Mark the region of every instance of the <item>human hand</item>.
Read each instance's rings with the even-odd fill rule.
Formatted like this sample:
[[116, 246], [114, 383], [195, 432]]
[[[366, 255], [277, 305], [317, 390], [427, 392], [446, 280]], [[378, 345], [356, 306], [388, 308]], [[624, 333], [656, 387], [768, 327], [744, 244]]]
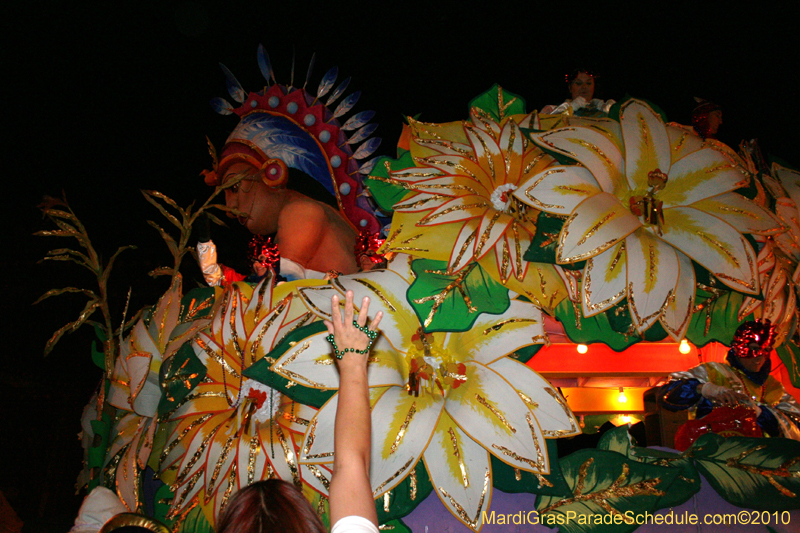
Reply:
[[382, 312], [377, 312], [368, 329], [366, 326], [369, 308], [369, 297], [363, 297], [362, 305], [357, 317], [355, 315], [353, 300], [354, 295], [352, 291], [347, 291], [345, 301], [343, 320], [339, 304], [339, 294], [334, 294], [331, 299], [331, 321], [325, 320], [324, 324], [333, 338], [332, 344], [337, 352], [337, 359], [341, 360], [340, 364], [361, 363], [365, 364], [367, 359], [368, 351], [377, 332], [377, 327], [383, 316]]
[[740, 403], [750, 403], [750, 398], [746, 395], [726, 387], [707, 382], [701, 387], [699, 392], [703, 397], [727, 407], [734, 407]]

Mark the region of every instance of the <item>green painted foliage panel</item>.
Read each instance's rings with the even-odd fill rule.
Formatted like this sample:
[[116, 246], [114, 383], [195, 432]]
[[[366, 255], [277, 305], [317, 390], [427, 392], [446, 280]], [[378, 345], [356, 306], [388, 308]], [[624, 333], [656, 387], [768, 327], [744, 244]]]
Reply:
[[274, 389], [278, 390], [293, 400], [297, 402], [317, 408], [321, 408], [337, 391], [333, 390], [323, 390], [306, 387], [283, 377], [272, 371], [271, 367], [273, 363], [272, 359], [276, 360], [288, 350], [294, 342], [298, 342], [310, 336], [326, 330], [323, 322], [314, 322], [308, 325], [298, 329], [288, 335], [276, 345], [271, 352], [244, 371], [244, 376], [258, 381]]
[[557, 524], [562, 533], [586, 533], [591, 532], [614, 533], [627, 533], [639, 527], [631, 520], [635, 515], [658, 510], [661, 498], [665, 495], [679, 474], [679, 469], [641, 463], [616, 452], [586, 449], [578, 451], [561, 460], [561, 469], [572, 492], [571, 496], [564, 498], [556, 496], [540, 496], [536, 501], [543, 525]]
[[378, 158], [369, 177], [364, 180], [364, 184], [369, 190], [381, 210], [388, 214], [393, 212], [393, 206], [404, 198], [409, 193], [406, 189], [399, 185], [387, 182], [377, 178], [389, 179], [389, 172], [386, 167], [388, 165], [391, 170], [400, 170], [416, 166], [409, 151], [405, 151], [396, 159], [392, 159], [385, 156]]
[[412, 476], [408, 476], [389, 493], [389, 502], [388, 511], [385, 510], [385, 502], [383, 496], [375, 501], [379, 524], [387, 524], [411, 513], [433, 491], [433, 487], [424, 464], [424, 460], [419, 460], [414, 469], [416, 482], [412, 482]]
[[526, 104], [524, 99], [520, 96], [502, 89], [499, 85], [495, 84], [487, 91], [473, 99], [469, 104], [470, 109], [477, 107], [490, 115], [495, 121], [500, 122], [502, 119], [511, 115], [526, 114]]
[[534, 474], [519, 470], [519, 479], [517, 479], [517, 470], [511, 466], [491, 455], [492, 478], [494, 487], [506, 493], [529, 493], [563, 497], [571, 495], [572, 491], [561, 472], [556, 441], [548, 438], [546, 441], [551, 470], [550, 474], [543, 476], [544, 482], [540, 481]]
[[723, 437], [712, 432], [700, 437], [685, 454], [694, 460], [697, 468], [722, 498], [734, 505], [764, 511], [780, 511], [800, 508], [800, 442], [782, 438], [769, 438]]
[[176, 407], [206, 376], [206, 368], [195, 354], [190, 342], [185, 342], [160, 370], [160, 382], [164, 393], [161, 398], [158, 408], [159, 415], [163, 415]]
[[776, 350], [781, 360], [787, 368], [791, 382], [794, 387], [800, 387], [800, 349], [795, 342], [791, 340], [787, 340], [784, 344], [777, 348]]
[[501, 314], [507, 310], [510, 304], [508, 289], [490, 277], [477, 263], [473, 263], [457, 274], [446, 274], [447, 262], [419, 258], [411, 264], [416, 277], [405, 295], [427, 332], [442, 331], [468, 331], [481, 313]]

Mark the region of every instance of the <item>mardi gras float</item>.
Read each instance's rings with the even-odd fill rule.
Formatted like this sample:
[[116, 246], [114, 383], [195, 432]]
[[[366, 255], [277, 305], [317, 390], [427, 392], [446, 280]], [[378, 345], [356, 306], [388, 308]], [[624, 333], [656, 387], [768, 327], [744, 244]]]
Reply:
[[[629, 517], [687, 506], [702, 508], [699, 494], [733, 508], [774, 514], [774, 528], [800, 517], [800, 442], [785, 438], [701, 436], [683, 453], [636, 446], [624, 426], [605, 433], [598, 446], [559, 457], [555, 440], [581, 434], [580, 422], [558, 388], [533, 369], [556, 335], [570, 344], [598, 344], [618, 352], [662, 342], [730, 345], [736, 326], [755, 317], [777, 324], [776, 351], [799, 387], [796, 291], [800, 253], [800, 173], [778, 163], [766, 168], [751, 157], [669, 121], [655, 105], [635, 98], [614, 104], [601, 116], [528, 112], [524, 99], [495, 85], [469, 103], [467, 114], [450, 123], [425, 123], [409, 118], [397, 146], [397, 157], [370, 158], [379, 146], [370, 110], [350, 115], [359, 93], [343, 98], [350, 78], [337, 84], [338, 70], [327, 71], [315, 93], [277, 83], [266, 52], [260, 47], [257, 61], [268, 86], [250, 93], [223, 67], [233, 104], [219, 97], [211, 102], [216, 111], [240, 120], [204, 177], [214, 191], [202, 205], [184, 208], [158, 191], [142, 192], [170, 224], [168, 231], [152, 220], [173, 255], [173, 264], [152, 273], [170, 277], [170, 287], [155, 305], [119, 322], [110, 315], [105, 288], [119, 251], [103, 264], [76, 214], [61, 200], [43, 207], [58, 229], [39, 234], [76, 238], [81, 249], [61, 248], [48, 253], [48, 259], [76, 261], [96, 274], [99, 290], [68, 288], [45, 293], [82, 292], [89, 300], [80, 317], [57, 332], [47, 345], [48, 352], [65, 332], [93, 324], [100, 341], [91, 354], [105, 375], [83, 418], [86, 460], [78, 487], [110, 489], [120, 509], [154, 517], [177, 531], [213, 531], [215, 520], [235, 492], [257, 480], [276, 477], [295, 483], [326, 521], [338, 377], [322, 320], [330, 317], [330, 295], [354, 291], [356, 301], [367, 295], [384, 317], [368, 366], [373, 426], [371, 481], [382, 529], [409, 532], [418, 507], [449, 510], [436, 521], [472, 531], [504, 524], [511, 495], [518, 495], [541, 526], [573, 531], [632, 531], [642, 524]], [[224, 226], [214, 212], [237, 216], [253, 234], [272, 233], [291, 281], [280, 283], [271, 269], [253, 283], [241, 281], [185, 291], [179, 269], [190, 248], [192, 228], [202, 216]], [[326, 190], [335, 208], [284, 187], [294, 179], [312, 179]], [[351, 255], [360, 234], [362, 245], [360, 260]]]

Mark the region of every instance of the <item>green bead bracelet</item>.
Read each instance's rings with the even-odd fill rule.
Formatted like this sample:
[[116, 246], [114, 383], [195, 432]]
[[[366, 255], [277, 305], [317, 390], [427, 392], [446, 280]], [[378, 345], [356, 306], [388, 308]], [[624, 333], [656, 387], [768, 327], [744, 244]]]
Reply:
[[360, 326], [355, 319], [353, 322], [353, 326], [367, 335], [370, 339], [367, 347], [363, 350], [358, 350], [354, 348], [346, 348], [340, 351], [334, 339], [334, 335], [330, 334], [326, 336], [326, 340], [331, 343], [334, 349], [334, 354], [337, 359], [341, 360], [345, 353], [351, 352], [363, 355], [369, 352], [379, 332], [371, 330], [366, 326]]

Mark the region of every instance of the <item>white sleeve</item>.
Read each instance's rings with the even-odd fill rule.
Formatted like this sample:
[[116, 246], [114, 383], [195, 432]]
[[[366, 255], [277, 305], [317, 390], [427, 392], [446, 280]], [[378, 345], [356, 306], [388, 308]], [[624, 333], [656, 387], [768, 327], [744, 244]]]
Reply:
[[341, 519], [334, 524], [331, 530], [331, 533], [379, 533], [378, 528], [369, 520], [360, 516], [348, 516]]
[[206, 283], [210, 286], [219, 286], [223, 276], [222, 270], [217, 262], [217, 254], [215, 245], [212, 240], [207, 242], [199, 242], [197, 246], [198, 260], [201, 269]]

